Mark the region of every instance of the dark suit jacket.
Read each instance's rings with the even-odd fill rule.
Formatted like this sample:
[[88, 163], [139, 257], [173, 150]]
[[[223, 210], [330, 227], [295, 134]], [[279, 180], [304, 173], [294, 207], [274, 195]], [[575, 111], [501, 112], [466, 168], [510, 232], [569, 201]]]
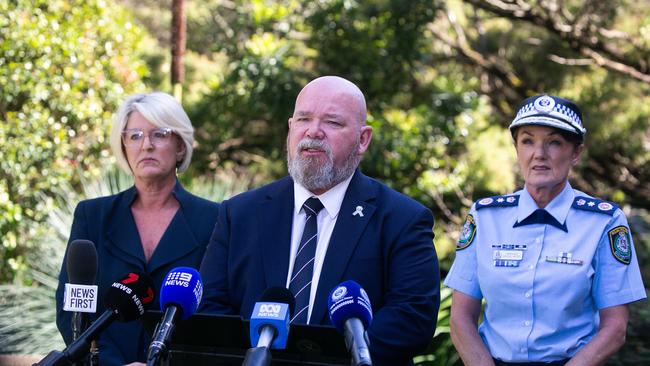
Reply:
[[[375, 365], [401, 365], [409, 363], [413, 355], [427, 345], [434, 333], [439, 305], [439, 271], [432, 235], [433, 218], [430, 211], [415, 201], [356, 171], [344, 198], [326, 254], [312, 311], [311, 324], [330, 325], [327, 307], [327, 298], [331, 290], [342, 281], [355, 280], [366, 290], [372, 303], [374, 317], [369, 330], [371, 354]], [[217, 223], [201, 267], [201, 274], [204, 281], [204, 295], [200, 311], [225, 314], [238, 314], [249, 319], [254, 306], [265, 289], [274, 286], [286, 286], [288, 268], [294, 203], [293, 182], [289, 176], [263, 187], [244, 193], [222, 203]], [[358, 205], [363, 207], [363, 217], [352, 215]]]
[[[88, 200], [80, 202], [75, 211], [69, 242], [78, 239], [86, 239], [92, 241], [96, 246], [98, 257], [97, 283], [98, 287], [98, 307], [94, 319], [105, 311], [104, 300], [108, 289], [113, 282], [132, 271], [141, 271], [149, 274], [155, 283], [156, 299], [148, 305], [148, 309], [159, 309], [158, 294], [164, 278], [170, 269], [180, 266], [199, 267], [218, 214], [218, 204], [195, 196], [184, 190], [178, 181], [172, 193], [179, 202], [180, 207], [162, 237], [149, 262], [145, 261], [144, 252], [130, 207], [137, 193], [134, 187], [115, 195]], [[136, 361], [145, 361], [146, 350], [150, 341], [144, 330], [140, 320], [126, 323], [115, 322], [100, 334], [98, 345], [101, 365], [121, 365]], [[67, 345], [72, 341], [71, 320], [71, 313], [62, 311], [64, 286], [68, 279], [65, 257], [60, 274], [58, 288], [56, 292], [57, 308], [57, 325]]]

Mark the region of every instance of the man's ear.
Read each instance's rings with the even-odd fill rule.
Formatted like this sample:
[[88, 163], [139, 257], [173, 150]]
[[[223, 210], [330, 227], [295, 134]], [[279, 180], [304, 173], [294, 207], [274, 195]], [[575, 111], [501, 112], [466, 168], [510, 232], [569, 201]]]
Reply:
[[361, 133], [360, 133], [358, 153], [360, 155], [364, 154], [366, 150], [367, 150], [372, 138], [372, 127], [366, 125], [361, 128]]

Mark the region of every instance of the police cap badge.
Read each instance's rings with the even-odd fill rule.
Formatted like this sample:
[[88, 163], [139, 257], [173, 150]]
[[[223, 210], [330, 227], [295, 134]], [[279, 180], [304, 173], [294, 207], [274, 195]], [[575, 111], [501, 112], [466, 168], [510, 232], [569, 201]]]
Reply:
[[582, 140], [587, 130], [583, 127], [582, 114], [577, 105], [570, 101], [556, 96], [546, 95], [538, 95], [526, 99], [519, 105], [517, 114], [509, 127], [511, 133], [518, 127], [525, 125], [541, 125], [555, 128], [567, 131], [576, 135]]

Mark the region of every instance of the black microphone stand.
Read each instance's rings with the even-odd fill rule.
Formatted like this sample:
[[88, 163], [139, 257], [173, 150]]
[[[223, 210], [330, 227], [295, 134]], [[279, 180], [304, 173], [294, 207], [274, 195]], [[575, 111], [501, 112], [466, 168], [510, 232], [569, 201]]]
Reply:
[[32, 366], [69, 366], [87, 356], [89, 351], [91, 342], [97, 337], [99, 333], [109, 326], [112, 320], [118, 316], [116, 311], [106, 311], [85, 331], [83, 335], [72, 343], [62, 351], [52, 351], [43, 359]]

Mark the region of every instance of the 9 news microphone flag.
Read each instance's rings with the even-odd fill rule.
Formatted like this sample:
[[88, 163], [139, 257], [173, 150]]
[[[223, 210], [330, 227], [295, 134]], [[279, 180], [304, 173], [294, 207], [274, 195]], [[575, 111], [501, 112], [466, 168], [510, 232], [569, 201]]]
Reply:
[[196, 269], [188, 267], [177, 267], [168, 272], [160, 291], [160, 307], [164, 314], [162, 320], [157, 325], [148, 351], [147, 362], [148, 365], [155, 365], [161, 355], [166, 352], [167, 344], [172, 334], [174, 328], [174, 324], [177, 319], [185, 320], [195, 313], [202, 298], [203, 286], [199, 273]]

